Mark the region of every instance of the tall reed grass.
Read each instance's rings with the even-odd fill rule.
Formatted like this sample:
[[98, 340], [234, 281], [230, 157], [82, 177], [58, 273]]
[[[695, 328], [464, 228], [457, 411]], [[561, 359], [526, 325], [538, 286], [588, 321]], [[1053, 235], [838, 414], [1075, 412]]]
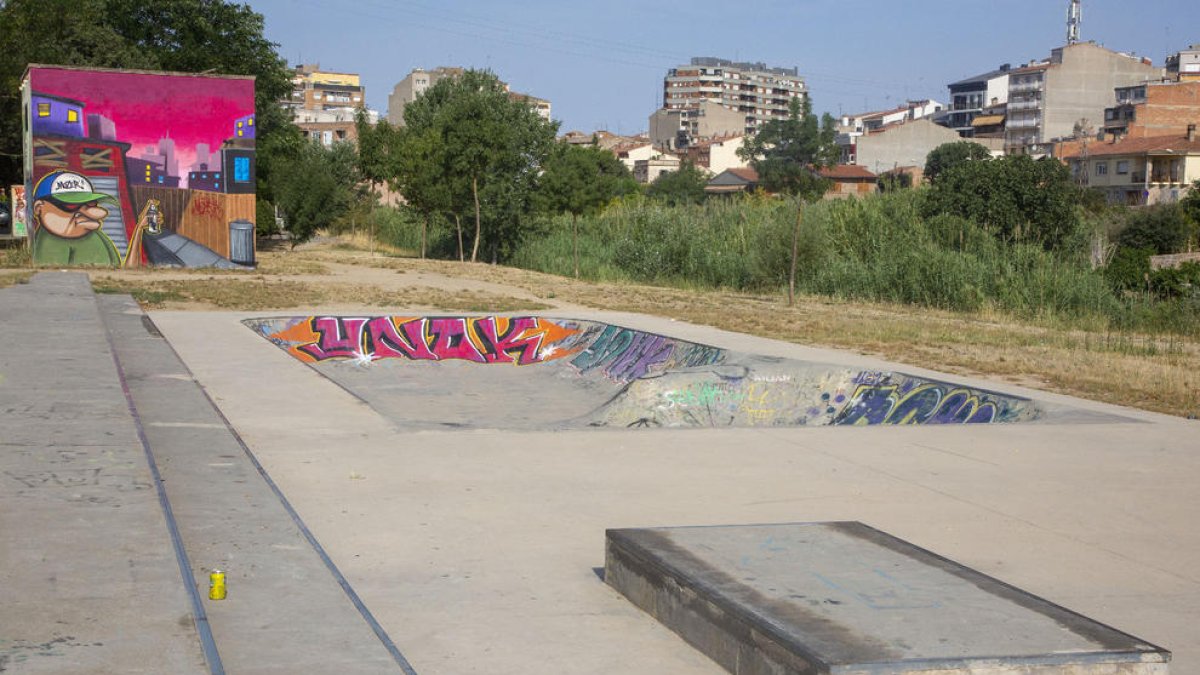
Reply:
[[[638, 196], [619, 201], [595, 216], [578, 219], [580, 275], [587, 280], [640, 282], [698, 288], [721, 288], [762, 292], [780, 290], [787, 284], [793, 232], [799, 214], [801, 219], [796, 287], [800, 292], [860, 300], [896, 302], [959, 311], [996, 311], [1021, 317], [1064, 321], [1107, 329], [1200, 332], [1200, 309], [1196, 302], [1156, 303], [1147, 298], [1118, 296], [1083, 256], [1048, 252], [1036, 246], [1004, 244], [969, 220], [946, 215], [923, 219], [920, 213], [921, 190], [902, 190], [860, 199], [829, 201], [807, 206], [785, 199], [751, 197], [709, 200], [703, 204], [670, 207]], [[568, 277], [573, 273], [572, 216], [549, 218], [517, 247], [506, 264]], [[411, 218], [388, 225], [392, 243], [411, 249], [420, 224]], [[454, 257], [446, 242], [454, 232], [443, 224], [433, 256]]]

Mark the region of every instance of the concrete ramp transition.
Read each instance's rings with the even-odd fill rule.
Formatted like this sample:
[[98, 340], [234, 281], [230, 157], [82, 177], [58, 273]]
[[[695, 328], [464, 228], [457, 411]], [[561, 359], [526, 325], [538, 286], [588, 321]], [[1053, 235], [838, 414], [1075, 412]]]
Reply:
[[246, 319], [244, 324], [406, 428], [473, 428], [528, 429], [596, 427], [721, 427], [839, 425], [977, 424], [1029, 422], [1061, 413], [1027, 398], [895, 372], [868, 371], [851, 367], [746, 354], [605, 323], [540, 317], [303, 316]]

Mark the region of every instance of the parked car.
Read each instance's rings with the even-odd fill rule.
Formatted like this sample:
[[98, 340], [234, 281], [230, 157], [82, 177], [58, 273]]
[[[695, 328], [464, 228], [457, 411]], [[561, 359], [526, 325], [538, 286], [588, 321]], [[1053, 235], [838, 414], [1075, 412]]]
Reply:
[[0, 236], [8, 237], [12, 235], [12, 220], [9, 203], [0, 203]]

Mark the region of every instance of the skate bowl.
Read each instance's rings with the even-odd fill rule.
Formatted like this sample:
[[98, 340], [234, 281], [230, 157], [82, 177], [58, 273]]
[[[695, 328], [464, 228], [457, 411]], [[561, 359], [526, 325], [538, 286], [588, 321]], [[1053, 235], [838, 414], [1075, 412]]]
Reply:
[[1092, 418], [1098, 414], [1069, 410], [1019, 396], [901, 373], [749, 354], [600, 322], [530, 316], [300, 316], [245, 319], [248, 327], [406, 429], [486, 428], [511, 430], [648, 427], [762, 427], [892, 425], [1005, 424]]

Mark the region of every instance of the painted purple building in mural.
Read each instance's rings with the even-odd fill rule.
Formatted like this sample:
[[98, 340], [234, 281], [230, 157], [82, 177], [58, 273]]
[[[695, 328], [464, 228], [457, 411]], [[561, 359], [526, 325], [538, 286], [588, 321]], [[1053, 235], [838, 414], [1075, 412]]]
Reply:
[[80, 138], [86, 136], [83, 110], [85, 106], [83, 102], [63, 97], [35, 93], [32, 97], [32, 113], [31, 126], [35, 135], [53, 135]]
[[255, 115], [251, 114], [244, 117], [238, 118], [235, 122], [233, 138], [256, 139], [255, 126]]

